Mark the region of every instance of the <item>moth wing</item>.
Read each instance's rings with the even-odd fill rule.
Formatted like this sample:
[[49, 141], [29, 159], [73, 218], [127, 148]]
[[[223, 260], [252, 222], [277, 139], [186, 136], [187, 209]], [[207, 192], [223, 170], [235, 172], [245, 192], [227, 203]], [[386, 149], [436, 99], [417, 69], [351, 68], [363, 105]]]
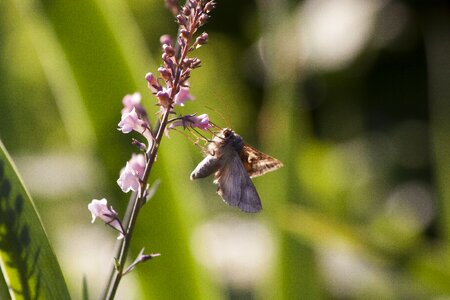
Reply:
[[220, 166], [220, 161], [216, 156], [208, 155], [197, 165], [197, 166], [191, 174], [190, 177], [191, 180], [202, 178], [206, 177], [212, 174], [218, 170]]
[[279, 160], [272, 157], [262, 152], [247, 144], [246, 143], [240, 153], [240, 157], [245, 168], [248, 174], [251, 178], [263, 175], [268, 172], [276, 170], [284, 165]]
[[227, 204], [234, 207], [238, 207], [243, 211], [253, 213], [260, 211], [262, 208], [261, 201], [255, 187], [250, 178], [239, 156], [236, 154], [228, 158], [228, 162], [224, 164], [224, 167], [218, 170], [215, 175], [216, 180], [215, 181], [218, 185], [218, 193]]

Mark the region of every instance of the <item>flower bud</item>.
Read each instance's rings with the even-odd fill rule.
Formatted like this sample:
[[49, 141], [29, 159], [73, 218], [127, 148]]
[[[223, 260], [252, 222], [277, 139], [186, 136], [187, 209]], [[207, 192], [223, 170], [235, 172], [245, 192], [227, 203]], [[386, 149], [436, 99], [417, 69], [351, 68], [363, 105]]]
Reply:
[[209, 16], [207, 14], [203, 13], [200, 17], [199, 20], [200, 26], [202, 26], [209, 20]]
[[164, 52], [162, 55], [162, 59], [165, 63], [168, 68], [172, 68], [174, 64], [174, 62], [172, 58], [166, 53]]
[[190, 7], [189, 9], [187, 6], [183, 6], [182, 8], [182, 12], [184, 16], [189, 16], [191, 13]]
[[156, 93], [156, 97], [158, 98], [158, 104], [164, 108], [168, 109], [169, 108], [170, 108], [172, 103], [170, 98], [171, 88], [165, 89], [167, 88], [162, 88], [164, 89]]
[[189, 32], [187, 29], [181, 29], [180, 32], [181, 37], [186, 38], [188, 38], [190, 33]]
[[172, 78], [172, 74], [171, 73], [168, 69], [163, 67], [159, 67], [158, 70], [158, 71], [163, 79], [166, 81], [168, 81]]
[[207, 43], [208, 39], [208, 34], [205, 32], [204, 32], [199, 36], [197, 37], [195, 43], [194, 42], [195, 48], [198, 48]]
[[212, 1], [210, 1], [205, 5], [204, 10], [207, 14], [208, 13], [213, 10], [216, 6], [216, 2]]
[[152, 93], [155, 94], [159, 91], [161, 90], [161, 86], [155, 78], [153, 74], [149, 72], [145, 76], [145, 78], [148, 82], [148, 86]]
[[160, 37], [160, 44], [163, 45], [165, 44], [171, 46], [173, 45], [172, 42], [173, 41], [171, 36], [167, 34], [165, 34]]
[[173, 57], [175, 55], [175, 51], [173, 47], [169, 45], [165, 44], [164, 43], [162, 47], [163, 49], [163, 50], [168, 56]]
[[187, 18], [184, 16], [180, 14], [179, 13], [176, 17], [176, 19], [179, 25], [185, 27], [187, 23]]

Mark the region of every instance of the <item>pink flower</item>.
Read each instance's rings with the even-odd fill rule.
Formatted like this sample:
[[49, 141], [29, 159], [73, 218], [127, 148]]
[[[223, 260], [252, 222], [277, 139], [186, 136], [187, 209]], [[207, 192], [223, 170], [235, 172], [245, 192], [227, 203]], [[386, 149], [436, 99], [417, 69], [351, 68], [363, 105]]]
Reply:
[[136, 92], [137, 93], [127, 95], [123, 98], [122, 102], [124, 106], [124, 107], [121, 112], [123, 114], [131, 112], [135, 107], [137, 112], [144, 111], [145, 111], [141, 104], [141, 97], [140, 93]]
[[119, 126], [118, 130], [122, 131], [124, 133], [128, 133], [134, 130], [138, 132], [142, 132], [144, 131], [144, 127], [143, 126], [144, 122], [140, 119], [137, 113], [135, 108], [134, 108], [129, 112], [123, 113], [121, 119], [121, 120], [118, 125]]
[[121, 233], [118, 239], [123, 237], [123, 229], [121, 224], [118, 218], [118, 215], [111, 206], [108, 206], [107, 202], [108, 201], [104, 198], [100, 200], [94, 199], [89, 203], [88, 208], [92, 215], [92, 222], [93, 224], [97, 217], [104, 221], [104, 222], [117, 230]]
[[198, 116], [192, 115], [188, 115], [184, 116], [181, 120], [178, 120], [170, 124], [169, 129], [179, 126], [197, 128], [204, 130], [206, 130], [212, 127], [212, 126], [209, 121], [209, 118], [207, 114], [203, 114]]
[[191, 89], [188, 87], [181, 87], [178, 93], [175, 95], [174, 100], [175, 105], [184, 106], [184, 102], [188, 100], [192, 100], [195, 98], [190, 94], [189, 90]]
[[140, 191], [141, 183], [145, 170], [146, 163], [145, 158], [143, 154], [133, 154], [131, 159], [127, 162], [125, 167], [121, 170], [119, 178], [117, 182], [119, 186], [123, 192], [127, 193], [131, 190], [136, 191]]
[[136, 112], [135, 106], [130, 112], [126, 112], [122, 114], [121, 120], [118, 125], [118, 130], [119, 130], [126, 134], [131, 132], [133, 130], [143, 135], [149, 141], [149, 147], [153, 140], [153, 136], [151, 132], [148, 127], [147, 122], [143, 121]]
[[158, 98], [158, 103], [159, 103], [161, 107], [168, 109], [171, 105], [172, 104], [171, 101], [170, 96], [172, 92], [172, 89], [170, 88], [165, 88], [164, 86], [164, 88], [156, 93], [156, 97]]
[[145, 76], [145, 78], [148, 82], [148, 86], [152, 93], [155, 94], [159, 91], [161, 90], [161, 86], [156, 79], [152, 73], [147, 73]]

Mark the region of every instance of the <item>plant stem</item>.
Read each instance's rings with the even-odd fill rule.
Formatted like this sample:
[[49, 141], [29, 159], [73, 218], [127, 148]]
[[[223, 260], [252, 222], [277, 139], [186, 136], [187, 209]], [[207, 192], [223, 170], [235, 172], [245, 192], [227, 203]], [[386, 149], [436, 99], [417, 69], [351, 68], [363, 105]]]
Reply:
[[[112, 269], [107, 285], [103, 292], [101, 299], [114, 299], [118, 286], [124, 274], [124, 268], [131, 241], [132, 236], [137, 219], [141, 208], [144, 201], [146, 185], [158, 151], [160, 144], [168, 123], [169, 117], [172, 107], [168, 107], [164, 112], [158, 127], [157, 133], [152, 145], [146, 154], [147, 161], [145, 171], [141, 183], [140, 191], [132, 194], [124, 219], [126, 232], [124, 237], [117, 249], [116, 257], [117, 261]], [[198, 15], [190, 25], [189, 32], [185, 45], [180, 49], [178, 46], [175, 52], [181, 54], [177, 58], [177, 62], [172, 83], [172, 91], [170, 97], [173, 100], [179, 91], [182, 71], [182, 61], [186, 58], [192, 38], [198, 26]], [[181, 34], [179, 30], [177, 37]]]
[[153, 144], [147, 153], [148, 160], [142, 181], [141, 191], [133, 194], [130, 200], [132, 210], [128, 209], [124, 219], [128, 221], [126, 225], [126, 233], [118, 248], [118, 252], [116, 253], [117, 263], [118, 261], [117, 268], [113, 267], [107, 286], [104, 290], [101, 299], [114, 299], [118, 286], [123, 276], [123, 271], [131, 241], [132, 236], [134, 229], [143, 201], [145, 185], [146, 185], [149, 175], [156, 158], [156, 155], [166, 128], [170, 109], [167, 109], [164, 113]]

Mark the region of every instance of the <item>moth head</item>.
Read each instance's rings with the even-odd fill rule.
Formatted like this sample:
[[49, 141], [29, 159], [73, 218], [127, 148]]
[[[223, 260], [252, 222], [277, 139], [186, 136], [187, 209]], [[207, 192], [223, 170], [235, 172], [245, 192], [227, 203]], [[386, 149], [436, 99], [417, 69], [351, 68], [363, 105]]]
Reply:
[[230, 139], [230, 137], [234, 136], [234, 134], [233, 130], [229, 129], [230, 128], [226, 128], [222, 130], [222, 134], [224, 139]]
[[237, 151], [241, 151], [244, 145], [244, 142], [241, 137], [232, 130], [228, 128], [226, 128], [222, 130], [220, 138], [221, 140], [221, 144], [226, 145], [224, 144], [229, 145], [235, 149]]

